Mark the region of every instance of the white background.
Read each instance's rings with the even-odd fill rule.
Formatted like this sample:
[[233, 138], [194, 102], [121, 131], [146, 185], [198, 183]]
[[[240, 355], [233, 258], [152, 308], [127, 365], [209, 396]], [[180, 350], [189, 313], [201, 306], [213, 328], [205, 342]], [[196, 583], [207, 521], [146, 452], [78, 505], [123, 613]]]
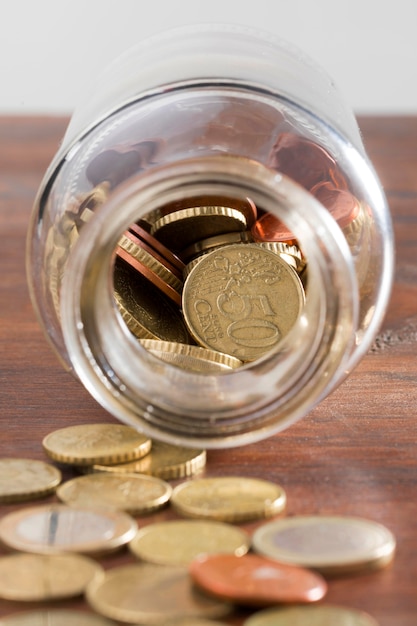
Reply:
[[320, 64], [333, 78], [356, 113], [417, 113], [417, 0], [148, 0], [0, 0], [0, 113], [28, 114], [35, 113], [71, 113], [81, 96], [88, 79], [124, 50], [147, 36], [174, 26], [204, 22], [222, 22], [248, 25], [270, 31], [298, 46]]

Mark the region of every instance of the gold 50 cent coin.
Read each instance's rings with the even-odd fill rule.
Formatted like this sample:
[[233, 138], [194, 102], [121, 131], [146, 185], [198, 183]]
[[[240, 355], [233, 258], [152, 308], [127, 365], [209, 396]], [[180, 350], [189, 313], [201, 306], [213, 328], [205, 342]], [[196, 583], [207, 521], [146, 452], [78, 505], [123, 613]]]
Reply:
[[134, 555], [145, 561], [163, 565], [187, 565], [196, 557], [201, 554], [228, 553], [241, 556], [249, 550], [250, 539], [247, 533], [241, 529], [221, 522], [205, 520], [172, 520], [149, 525], [139, 530], [136, 535], [129, 544], [129, 548]]
[[304, 305], [305, 298], [303, 285], [296, 271], [277, 254], [254, 244], [233, 244], [213, 251], [203, 256], [187, 276], [183, 291], [183, 313], [189, 329], [197, 343], [207, 348], [221, 351], [243, 361], [250, 361], [254, 360], [273, 348], [289, 332], [296, 322]]
[[286, 494], [281, 486], [264, 480], [242, 477], [218, 477], [214, 478], [203, 478], [183, 483], [175, 487], [171, 500], [172, 505], [178, 513], [186, 517], [213, 519], [230, 522], [240, 522], [273, 516], [283, 511], [286, 504]]
[[337, 516], [297, 516], [273, 521], [258, 528], [252, 537], [252, 547], [256, 552], [283, 562], [310, 567], [327, 574], [333, 574], [375, 569], [384, 566], [392, 560], [396, 543], [393, 534], [381, 524], [361, 518]]
[[42, 461], [28, 459], [12, 458], [2, 458], [0, 461], [0, 503], [6, 503], [19, 502], [43, 497], [53, 493], [61, 481], [62, 477], [60, 471], [51, 465]]
[[137, 515], [155, 511], [168, 503], [172, 493], [172, 487], [167, 483], [155, 477], [137, 474], [114, 474], [94, 473], [75, 478], [61, 485], [57, 492], [58, 499], [72, 506], [86, 506], [109, 507], [125, 511]]
[[22, 554], [16, 554], [0, 558], [0, 597], [4, 599], [22, 601], [34, 601], [60, 599], [80, 595], [84, 592], [85, 588], [96, 576], [100, 576], [103, 572], [102, 567], [96, 562], [89, 558], [74, 554], [56, 555]]
[[141, 458], [151, 450], [151, 440], [140, 433], [133, 428], [122, 424], [104, 424], [84, 424], [71, 426], [54, 431], [45, 437], [42, 443], [45, 453], [54, 460], [64, 464], [85, 465], [91, 465], [95, 463], [119, 463]]

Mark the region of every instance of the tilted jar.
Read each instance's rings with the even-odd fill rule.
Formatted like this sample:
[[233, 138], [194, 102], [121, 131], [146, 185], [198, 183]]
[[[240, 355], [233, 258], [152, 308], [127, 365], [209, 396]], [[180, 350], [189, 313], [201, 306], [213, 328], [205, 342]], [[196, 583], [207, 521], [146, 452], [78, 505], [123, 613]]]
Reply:
[[[154, 438], [176, 444], [216, 448], [247, 444], [274, 434], [305, 415], [343, 381], [369, 349], [384, 316], [391, 289], [393, 266], [393, 239], [388, 207], [380, 184], [364, 150], [356, 121], [329, 77], [298, 50], [268, 34], [229, 25], [200, 25], [176, 29], [146, 40], [115, 61], [96, 81], [74, 114], [59, 151], [47, 171], [36, 198], [28, 235], [27, 269], [32, 300], [43, 328], [65, 367], [74, 374], [108, 412]], [[242, 201], [248, 198], [262, 210], [258, 228], [263, 233], [281, 223], [294, 235], [308, 266], [308, 279], [303, 310], [286, 336], [262, 356], [228, 372], [206, 373], [187, 370], [162, 360], [144, 348], [126, 326], [115, 303], [113, 274], [116, 245], [128, 226], [169, 203], [188, 202], [207, 196]]]

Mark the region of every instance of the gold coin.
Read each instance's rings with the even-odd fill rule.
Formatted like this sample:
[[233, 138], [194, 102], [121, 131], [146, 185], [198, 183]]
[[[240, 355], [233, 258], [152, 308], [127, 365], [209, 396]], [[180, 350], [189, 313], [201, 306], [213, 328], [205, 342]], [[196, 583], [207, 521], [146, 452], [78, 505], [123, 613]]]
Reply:
[[86, 587], [96, 576], [102, 575], [103, 569], [98, 563], [89, 558], [74, 554], [52, 555], [28, 554], [16, 554], [0, 558], [0, 597], [4, 599], [22, 601], [40, 601], [67, 598], [83, 594]]
[[185, 282], [183, 292], [183, 312], [189, 330], [199, 344], [207, 348], [221, 351], [245, 361], [254, 360], [275, 346], [291, 330], [300, 314], [304, 304], [304, 289], [296, 272], [278, 255], [255, 244], [234, 244], [206, 254], [190, 273]]
[[61, 463], [79, 465], [91, 465], [95, 463], [119, 463], [141, 458], [151, 450], [151, 440], [143, 435], [133, 428], [122, 424], [104, 424], [83, 424], [66, 427], [52, 432], [44, 438], [42, 444], [45, 451], [51, 458]]
[[2, 458], [0, 461], [0, 503], [6, 503], [19, 502], [46, 496], [54, 492], [57, 486], [61, 482], [62, 476], [60, 471], [51, 465], [42, 461], [16, 458]]
[[221, 522], [209, 520], [173, 520], [159, 523], [155, 523], [140, 529], [136, 535], [129, 544], [129, 548], [134, 555], [145, 561], [163, 565], [187, 565], [196, 557], [203, 554], [232, 554], [239, 556], [246, 554], [250, 545], [250, 539], [247, 533], [240, 528]]
[[118, 243], [119, 246], [135, 259], [142, 263], [157, 275], [166, 283], [172, 287], [180, 294], [182, 291], [183, 285], [183, 281], [178, 278], [171, 270], [154, 256], [138, 245], [130, 238], [130, 234], [128, 233], [122, 235]]
[[271, 251], [278, 255], [290, 265], [299, 273], [303, 270], [305, 266], [305, 262], [303, 259], [300, 248], [296, 245], [291, 245], [284, 242], [274, 242], [257, 242], [256, 245], [263, 248]]
[[65, 552], [76, 552], [88, 554], [106, 552], [114, 550], [129, 542], [134, 536], [137, 530], [137, 525], [135, 520], [125, 513], [118, 511], [93, 509], [93, 507], [78, 508], [66, 506], [61, 504], [50, 504], [41, 506], [27, 508], [10, 513], [0, 519], [0, 540], [6, 545], [16, 550], [27, 552], [45, 554], [53, 554]]
[[42, 610], [38, 610], [21, 612], [0, 618], [0, 626], [115, 626], [114, 622], [95, 614], [84, 611], [65, 609], [46, 609]]
[[196, 206], [175, 211], [161, 217], [152, 225], [151, 234], [175, 252], [180, 252], [197, 241], [229, 232], [246, 230], [247, 222], [244, 214], [240, 210], [223, 206]]
[[273, 516], [283, 511], [286, 504], [286, 495], [281, 486], [268, 481], [243, 477], [218, 477], [214, 478], [202, 478], [180, 484], [174, 489], [171, 500], [172, 505], [178, 513], [186, 517], [212, 519], [233, 522], [240, 522]]
[[160, 339], [185, 343], [190, 342], [190, 337], [178, 305], [174, 302], [144, 276], [123, 261], [117, 258], [114, 269], [114, 292], [115, 302], [121, 316], [131, 333], [140, 338]]
[[284, 562], [315, 569], [326, 574], [333, 574], [375, 569], [384, 566], [392, 560], [395, 549], [395, 539], [391, 531], [379, 523], [356, 517], [330, 516], [296, 516], [289, 518], [270, 522], [257, 529], [252, 537], [253, 549], [260, 554]]
[[145, 563], [118, 567], [107, 571], [104, 577], [98, 581], [94, 581], [87, 587], [86, 598], [92, 608], [97, 612], [112, 619], [130, 623], [161, 624], [165, 625], [168, 620], [185, 617], [222, 617], [231, 612], [231, 605], [211, 598], [203, 594], [193, 587], [187, 569], [183, 567], [167, 566], [163, 567], [159, 565]]
[[167, 504], [172, 494], [172, 486], [158, 478], [137, 474], [127, 474], [121, 475], [115, 474], [93, 473], [84, 476], [80, 476], [64, 483], [58, 488], [57, 493], [58, 498], [65, 503], [72, 506], [84, 506], [88, 505], [100, 507], [109, 507], [136, 515], [147, 513], [158, 510]]
[[198, 372], [209, 374], [216, 374], [221, 372], [230, 371], [242, 365], [242, 361], [236, 358], [217, 351], [193, 345], [147, 339], [144, 339], [139, 341], [147, 350], [159, 358], [183, 369]]
[[159, 478], [163, 480], [172, 480], [185, 477], [189, 477], [195, 474], [205, 466], [206, 462], [206, 451], [201, 449], [196, 449], [183, 447], [156, 441], [153, 441], [151, 452], [143, 458], [138, 461], [133, 461], [128, 463], [108, 466], [104, 465], [95, 465], [91, 468], [96, 472], [125, 473], [135, 473], [151, 475]]
[[221, 246], [239, 243], [249, 243], [253, 242], [253, 237], [250, 231], [237, 231], [206, 238], [196, 242], [184, 250], [182, 252], [182, 258], [188, 263], [197, 257]]
[[244, 626], [355, 626], [378, 626], [377, 622], [371, 616], [364, 612], [344, 607], [328, 605], [318, 605], [312, 606], [297, 606], [285, 608], [274, 608], [266, 609], [257, 612], [244, 621]]

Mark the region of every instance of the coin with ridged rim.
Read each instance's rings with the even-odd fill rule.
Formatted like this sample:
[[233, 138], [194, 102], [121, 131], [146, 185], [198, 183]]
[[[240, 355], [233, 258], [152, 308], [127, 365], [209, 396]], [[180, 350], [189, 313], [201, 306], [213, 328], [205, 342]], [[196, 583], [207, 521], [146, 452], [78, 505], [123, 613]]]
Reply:
[[364, 612], [349, 608], [339, 606], [325, 605], [319, 605], [315, 606], [307, 606], [265, 609], [256, 613], [251, 616], [244, 622], [244, 626], [355, 626], [379, 626], [374, 618]]
[[122, 464], [108, 466], [99, 464], [92, 466], [92, 470], [98, 472], [123, 473], [137, 473], [155, 476], [164, 480], [172, 480], [185, 477], [190, 477], [203, 469], [206, 464], [206, 451], [202, 449], [196, 449], [179, 446], [153, 440], [151, 452], [140, 460]]
[[137, 532], [137, 523], [131, 516], [120, 511], [99, 509], [91, 507], [71, 507], [61, 504], [50, 504], [21, 509], [10, 513], [0, 519], [0, 540], [6, 545], [18, 551], [45, 554], [53, 554], [65, 552], [77, 552], [87, 554], [97, 554], [115, 550], [129, 542]]
[[101, 616], [83, 611], [67, 609], [46, 609], [42, 610], [37, 610], [21, 612], [0, 618], [0, 626], [93, 626], [114, 626], [114, 622], [107, 619]]
[[72, 506], [86, 506], [109, 507], [127, 512], [133, 515], [138, 515], [158, 510], [167, 504], [172, 494], [172, 487], [164, 481], [156, 477], [137, 474], [116, 474], [93, 473], [77, 477], [62, 484], [57, 490], [57, 495], [60, 500]]
[[[138, 270], [133, 267], [124, 259], [117, 258], [114, 267], [114, 297], [116, 305], [121, 317], [132, 334], [139, 338], [148, 338], [182, 342], [186, 343], [190, 341], [190, 336], [179, 308], [181, 297], [176, 291], [160, 279], [157, 287], [142, 273], [142, 267]], [[169, 296], [162, 290], [169, 292]]]
[[215, 350], [211, 350], [198, 346], [173, 342], [144, 339], [139, 341], [147, 350], [159, 358], [183, 369], [204, 373], [217, 373], [229, 371], [237, 368], [242, 365], [242, 361], [234, 357]]
[[271, 482], [259, 479], [232, 476], [228, 477], [201, 478], [183, 483], [175, 487], [171, 499], [171, 504], [178, 513], [186, 517], [210, 519], [232, 522], [239, 522], [270, 517], [282, 512], [286, 505], [286, 495], [284, 489], [280, 486]]
[[89, 604], [97, 612], [112, 619], [130, 623], [163, 624], [176, 618], [195, 617], [222, 617], [230, 613], [232, 609], [230, 604], [211, 598], [194, 588], [186, 567], [164, 566], [146, 563], [142, 563], [114, 568], [107, 571], [101, 580], [92, 582], [87, 588], [86, 597]]
[[178, 253], [192, 244], [199, 240], [229, 232], [241, 230], [246, 230], [247, 222], [244, 214], [240, 210], [223, 206], [196, 206], [175, 211], [161, 217], [152, 225], [151, 234], [163, 243]]
[[162, 262], [144, 248], [132, 240], [132, 234], [128, 233], [123, 234], [118, 243], [119, 246], [135, 259], [148, 267], [152, 271], [159, 276], [162, 280], [173, 288], [179, 293], [181, 293], [183, 285], [183, 281], [174, 273], [173, 273], [168, 265]]
[[245, 531], [230, 524], [211, 520], [170, 520], [163, 522], [151, 524], [139, 530], [128, 546], [131, 552], [139, 558], [145, 561], [163, 565], [187, 565], [195, 558], [202, 554], [233, 554], [239, 556], [246, 554], [250, 546], [250, 537]]
[[4, 599], [22, 601], [35, 601], [67, 598], [83, 594], [86, 587], [95, 577], [102, 575], [103, 569], [97, 562], [87, 557], [75, 554], [51, 555], [29, 554], [15, 554], [0, 558], [0, 597]]
[[52, 432], [43, 439], [42, 445], [47, 455], [53, 459], [61, 463], [79, 465], [91, 465], [95, 463], [118, 463], [125, 462], [140, 458], [147, 454], [151, 448], [151, 440], [133, 428], [122, 424], [104, 424], [84, 424], [69, 426]]
[[304, 306], [305, 296], [303, 285], [296, 271], [277, 254], [255, 244], [233, 244], [205, 254], [187, 276], [183, 291], [183, 313], [188, 329], [198, 344], [210, 349], [218, 350], [245, 361], [252, 361], [274, 348], [294, 326]]
[[370, 520], [354, 517], [315, 515], [317, 516], [297, 516], [269, 522], [258, 528], [253, 534], [252, 547], [258, 553], [283, 562], [295, 564], [315, 569], [326, 574], [336, 574], [363, 570], [367, 571], [385, 566], [392, 560], [395, 549], [395, 537], [385, 526]]
[[36, 460], [16, 458], [0, 458], [0, 503], [8, 503], [25, 501], [43, 497], [53, 493], [62, 480], [61, 472], [53, 466], [42, 461]]

